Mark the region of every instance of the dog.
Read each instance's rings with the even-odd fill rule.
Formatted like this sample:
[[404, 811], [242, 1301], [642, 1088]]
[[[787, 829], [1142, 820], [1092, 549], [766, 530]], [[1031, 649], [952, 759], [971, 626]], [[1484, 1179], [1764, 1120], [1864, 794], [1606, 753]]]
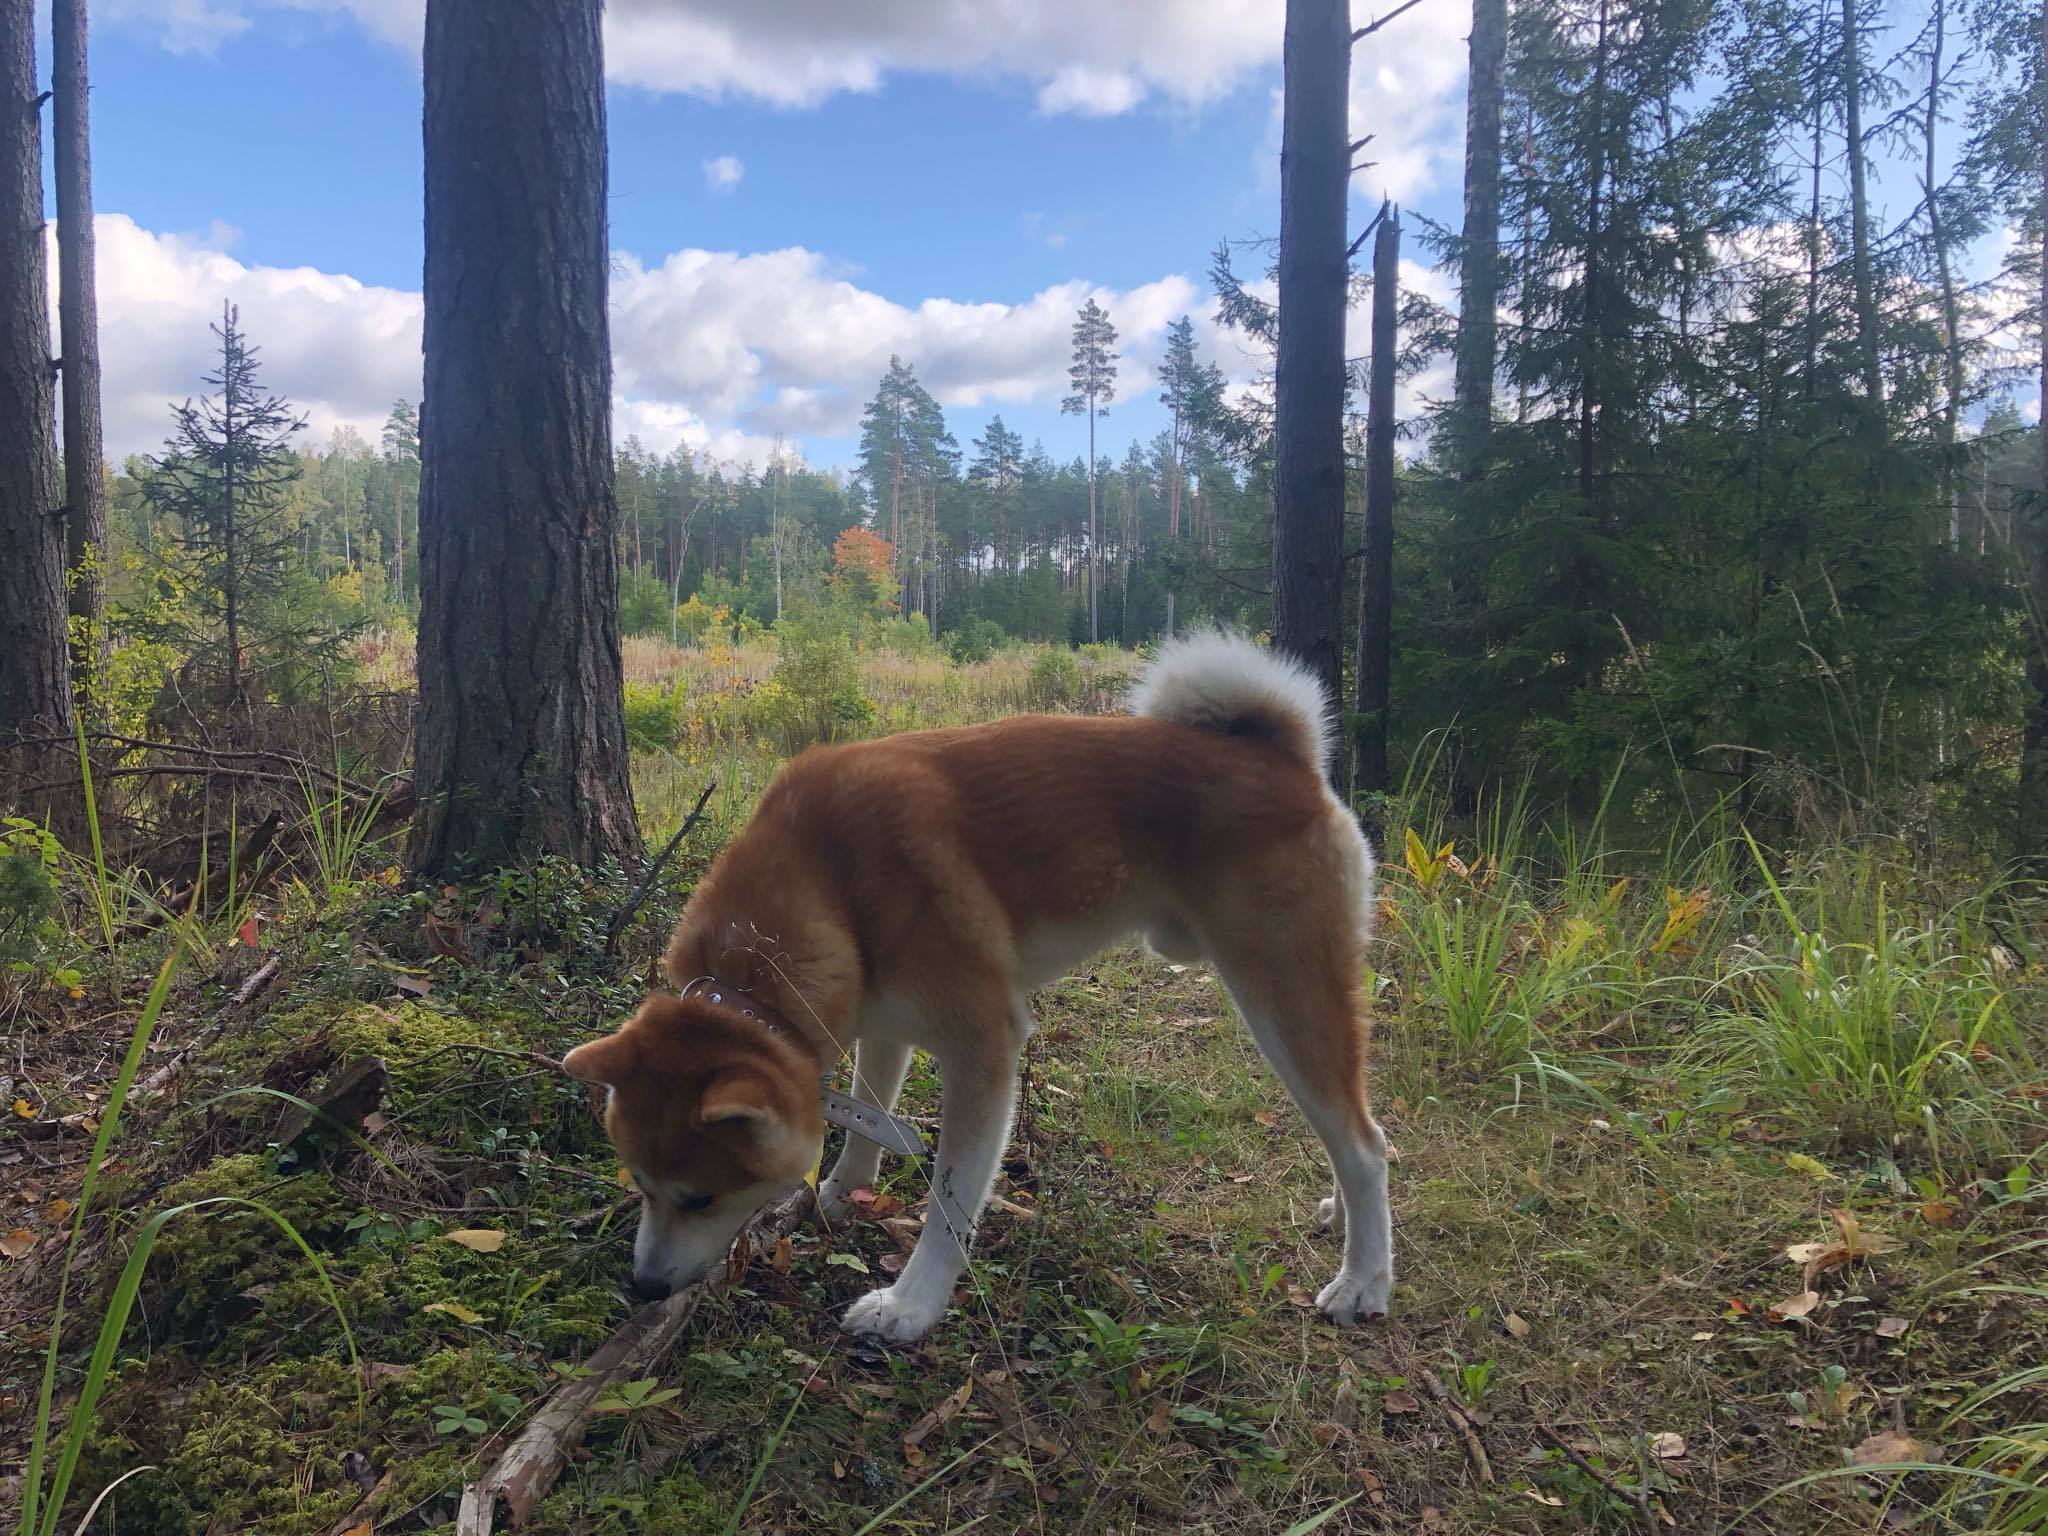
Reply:
[[[606, 1130], [644, 1200], [634, 1251], [634, 1290], [657, 1299], [717, 1263], [752, 1215], [821, 1166], [821, 1082], [852, 1049], [856, 1098], [888, 1111], [918, 1047], [936, 1059], [943, 1113], [924, 1229], [898, 1280], [855, 1301], [842, 1320], [847, 1331], [901, 1342], [924, 1337], [949, 1307], [1011, 1128], [1032, 992], [1113, 943], [1140, 933], [1164, 959], [1212, 962], [1261, 1050], [1326, 1148], [1336, 1184], [1320, 1220], [1344, 1239], [1342, 1264], [1316, 1300], [1326, 1318], [1346, 1325], [1385, 1315], [1393, 1275], [1385, 1141], [1366, 1100], [1369, 1027], [1362, 990], [1375, 866], [1366, 838], [1324, 780], [1330, 704], [1307, 669], [1240, 636], [1211, 632], [1166, 644], [1131, 690], [1131, 717], [1030, 716], [810, 749], [786, 765], [688, 901], [663, 962], [679, 993], [655, 992], [616, 1033], [577, 1046], [564, 1061], [572, 1077], [607, 1088]], [[817, 1192], [828, 1221], [878, 1175], [880, 1147], [852, 1135]]]

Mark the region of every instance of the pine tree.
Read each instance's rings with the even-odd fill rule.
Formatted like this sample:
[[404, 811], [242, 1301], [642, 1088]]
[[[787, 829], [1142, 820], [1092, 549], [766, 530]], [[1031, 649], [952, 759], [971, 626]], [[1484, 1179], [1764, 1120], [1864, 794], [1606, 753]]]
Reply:
[[88, 26], [85, 0], [53, 0], [52, 136], [56, 194], [67, 576], [74, 690], [82, 705], [90, 695], [89, 682], [105, 648], [104, 623], [107, 530], [106, 471], [103, 452], [88, 94]]
[[1113, 399], [1117, 368], [1115, 349], [1118, 335], [1108, 315], [1090, 296], [1079, 312], [1072, 332], [1073, 352], [1068, 375], [1073, 392], [1062, 401], [1062, 414], [1084, 415], [1090, 424], [1087, 469], [1088, 495], [1088, 560], [1087, 583], [1088, 622], [1091, 642], [1099, 641], [1097, 492], [1096, 423]]
[[264, 389], [256, 351], [240, 328], [237, 307], [224, 303], [222, 321], [211, 328], [220, 348], [218, 369], [203, 378], [209, 392], [174, 409], [174, 430], [142, 486], [146, 503], [177, 530], [163, 561], [184, 599], [172, 627], [230, 721], [245, 715], [253, 701], [251, 675], [270, 692], [279, 670], [301, 657], [300, 640], [312, 641], [320, 627], [292, 611], [294, 579], [301, 574], [291, 561], [299, 533], [290, 515], [289, 493], [303, 472], [291, 440], [306, 425], [287, 400]]

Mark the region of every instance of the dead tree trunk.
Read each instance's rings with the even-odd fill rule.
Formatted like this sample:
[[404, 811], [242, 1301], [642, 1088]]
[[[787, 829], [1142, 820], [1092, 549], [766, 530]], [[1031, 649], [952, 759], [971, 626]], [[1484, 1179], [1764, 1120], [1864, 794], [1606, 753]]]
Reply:
[[[74, 720], [67, 662], [62, 528], [57, 504], [52, 363], [49, 346], [41, 162], [41, 126], [34, 51], [36, 8], [32, 0], [0, 0], [0, 553], [0, 744], [17, 735], [70, 735]], [[0, 755], [0, 808], [19, 803], [11, 783], [39, 781], [44, 753], [25, 748]]]
[[1275, 441], [1272, 576], [1273, 643], [1306, 663], [1333, 700], [1340, 696], [1344, 505], [1343, 415], [1346, 387], [1345, 334], [1348, 264], [1345, 224], [1349, 169], [1347, 119], [1350, 37], [1348, 0], [1288, 0], [1285, 27], [1277, 354], [1275, 370]]
[[74, 691], [81, 708], [86, 704], [90, 679], [104, 646], [106, 483], [103, 454], [89, 123], [87, 0], [53, 0], [53, 141], [56, 192], [67, 581], [72, 637], [71, 665]]
[[1507, 25], [1506, 0], [1474, 0], [1469, 48], [1469, 74], [1459, 323], [1454, 392], [1457, 429], [1457, 463], [1460, 480], [1475, 481], [1484, 475], [1492, 421], [1497, 353], [1497, 310], [1501, 268], [1499, 248], [1500, 167]]
[[421, 427], [418, 811], [408, 856], [415, 872], [431, 877], [558, 852], [585, 866], [640, 859], [623, 718], [607, 305], [607, 167], [600, 0], [429, 0], [425, 32], [425, 391]]
[[1375, 235], [1366, 453], [1364, 521], [1354, 703], [1353, 786], [1361, 794], [1377, 794], [1389, 789], [1388, 749], [1391, 648], [1395, 406], [1400, 229], [1397, 210], [1388, 209]]

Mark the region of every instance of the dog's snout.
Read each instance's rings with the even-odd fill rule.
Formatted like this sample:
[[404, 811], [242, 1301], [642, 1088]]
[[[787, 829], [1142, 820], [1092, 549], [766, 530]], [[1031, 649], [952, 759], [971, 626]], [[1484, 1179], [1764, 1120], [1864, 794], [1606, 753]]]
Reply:
[[667, 1298], [672, 1292], [673, 1286], [665, 1279], [636, 1272], [632, 1277], [631, 1288], [636, 1298], [644, 1302], [655, 1302]]

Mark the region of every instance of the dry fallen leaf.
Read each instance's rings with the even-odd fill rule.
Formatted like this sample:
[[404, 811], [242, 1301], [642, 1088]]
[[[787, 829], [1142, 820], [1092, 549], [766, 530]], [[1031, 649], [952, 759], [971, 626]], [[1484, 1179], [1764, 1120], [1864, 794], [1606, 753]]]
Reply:
[[444, 1234], [448, 1240], [478, 1253], [489, 1254], [497, 1252], [503, 1245], [506, 1235], [503, 1231], [494, 1229], [457, 1229]]
[[1517, 1313], [1510, 1311], [1504, 1317], [1504, 1325], [1510, 1334], [1519, 1339], [1528, 1337], [1532, 1330], [1530, 1324]]
[[1382, 1400], [1382, 1411], [1390, 1415], [1407, 1415], [1419, 1412], [1419, 1400], [1411, 1393], [1403, 1388], [1386, 1393]]
[[1161, 1397], [1155, 1403], [1147, 1418], [1146, 1426], [1152, 1433], [1160, 1435], [1168, 1434], [1171, 1428], [1170, 1411], [1171, 1405], [1165, 1397]]
[[11, 1111], [16, 1117], [24, 1119], [34, 1119], [36, 1115], [36, 1110], [25, 1098], [17, 1097], [12, 1101]]
[[1886, 1316], [1877, 1323], [1874, 1330], [1879, 1337], [1888, 1338], [1902, 1337], [1910, 1328], [1909, 1319], [1897, 1316]]
[[1271, 1128], [1277, 1125], [1277, 1113], [1270, 1110], [1261, 1110], [1254, 1114], [1255, 1122], [1264, 1127]]
[[373, 1536], [373, 1524], [367, 1519], [349, 1527], [341, 1533], [341, 1536]]
[[1534, 1488], [1524, 1490], [1527, 1497], [1541, 1505], [1555, 1508], [1563, 1506], [1563, 1498], [1546, 1494]]
[[36, 1246], [36, 1235], [27, 1228], [17, 1226], [0, 1233], [0, 1253], [11, 1259], [21, 1258]]
[[776, 1273], [786, 1275], [791, 1271], [793, 1248], [791, 1237], [787, 1234], [782, 1234], [778, 1239], [771, 1258], [771, 1267]]
[[1649, 1445], [1652, 1454], [1659, 1459], [1669, 1460], [1681, 1458], [1686, 1454], [1686, 1444], [1681, 1434], [1666, 1431], [1654, 1434], [1650, 1439]]
[[1700, 1330], [1690, 1335], [1691, 1341], [1696, 1342], [1710, 1341], [1717, 1336], [1713, 1330]]
[[924, 1440], [961, 1411], [969, 1400], [974, 1384], [974, 1379], [971, 1375], [956, 1391], [948, 1395], [939, 1405], [916, 1421], [902, 1437], [907, 1459], [911, 1452], [920, 1449]]
[[1820, 1302], [1820, 1296], [1809, 1288], [1768, 1308], [1766, 1315], [1771, 1322], [1805, 1319]]
[[1787, 1260], [1802, 1265], [1805, 1285], [1810, 1288], [1819, 1275], [1832, 1268], [1892, 1251], [1899, 1246], [1897, 1240], [1881, 1234], [1864, 1231], [1855, 1217], [1844, 1209], [1830, 1212], [1839, 1233], [1835, 1241], [1791, 1244], [1785, 1250]]
[[1851, 1452], [1852, 1464], [1861, 1467], [1874, 1467], [1924, 1460], [1925, 1447], [1921, 1441], [1899, 1430], [1885, 1430], [1872, 1435], [1860, 1442]]
[[54, 1224], [61, 1224], [69, 1220], [76, 1209], [76, 1203], [68, 1198], [57, 1197], [51, 1200], [46, 1204], [42, 1212], [44, 1219]]

